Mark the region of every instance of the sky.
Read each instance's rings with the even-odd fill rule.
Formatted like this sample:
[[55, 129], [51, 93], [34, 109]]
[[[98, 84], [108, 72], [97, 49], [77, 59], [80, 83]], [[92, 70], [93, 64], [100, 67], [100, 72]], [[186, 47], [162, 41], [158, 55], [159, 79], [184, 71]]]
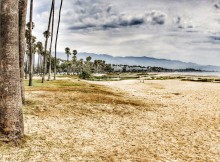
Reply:
[[[220, 66], [220, 0], [132, 0], [64, 0], [63, 5], [61, 18], [60, 31], [58, 42], [58, 52], [64, 52], [65, 47], [70, 47], [71, 50], [75, 49], [79, 52], [83, 52], [101, 54], [109, 54], [113, 56], [143, 56], [176, 60], [188, 62], [192, 62], [204, 65], [216, 65]], [[39, 0], [34, 0], [34, 11], [33, 20], [35, 23], [35, 28], [33, 32], [38, 41], [46, 41], [42, 34], [47, 28], [51, 1]], [[55, 22], [57, 22], [60, 2], [60, 0], [56, 0]]]

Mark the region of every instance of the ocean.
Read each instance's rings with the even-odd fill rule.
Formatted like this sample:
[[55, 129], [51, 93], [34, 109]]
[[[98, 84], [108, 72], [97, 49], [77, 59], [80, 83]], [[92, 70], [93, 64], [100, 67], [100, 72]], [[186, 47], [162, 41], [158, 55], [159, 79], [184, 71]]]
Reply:
[[175, 72], [171, 74], [185, 75], [201, 76], [215, 76], [220, 77], [220, 72]]

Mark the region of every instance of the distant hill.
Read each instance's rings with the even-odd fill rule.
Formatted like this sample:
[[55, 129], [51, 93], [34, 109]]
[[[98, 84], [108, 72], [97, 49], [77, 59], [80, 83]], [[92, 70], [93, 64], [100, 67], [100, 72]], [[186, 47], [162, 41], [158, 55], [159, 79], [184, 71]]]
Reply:
[[[176, 60], [159, 59], [150, 57], [136, 57], [132, 56], [122, 57], [114, 57], [110, 55], [104, 54], [85, 53], [79, 53], [77, 57], [79, 58], [77, 59], [82, 59], [86, 60], [86, 57], [91, 56], [92, 58], [92, 60], [104, 60], [107, 62], [105, 63], [113, 64], [117, 64], [134, 65], [149, 66], [153, 66], [166, 68], [171, 69], [183, 69], [190, 68], [203, 70], [210, 71], [220, 71], [220, 66], [216, 66], [208, 65], [207, 66], [201, 65], [194, 63], [188, 62], [184, 62]], [[64, 59], [66, 59], [66, 55], [63, 53], [58, 53], [58, 57]]]

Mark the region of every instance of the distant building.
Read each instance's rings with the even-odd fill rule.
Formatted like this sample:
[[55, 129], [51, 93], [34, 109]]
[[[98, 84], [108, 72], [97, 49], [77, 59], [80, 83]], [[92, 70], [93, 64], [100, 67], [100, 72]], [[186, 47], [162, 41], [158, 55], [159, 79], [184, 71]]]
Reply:
[[141, 66], [134, 65], [132, 66], [128, 65], [124, 65], [120, 64], [121, 65], [112, 64], [111, 66], [115, 73], [116, 72], [167, 72], [172, 70], [163, 68], [159, 67], [155, 67], [147, 66], [149, 67]]

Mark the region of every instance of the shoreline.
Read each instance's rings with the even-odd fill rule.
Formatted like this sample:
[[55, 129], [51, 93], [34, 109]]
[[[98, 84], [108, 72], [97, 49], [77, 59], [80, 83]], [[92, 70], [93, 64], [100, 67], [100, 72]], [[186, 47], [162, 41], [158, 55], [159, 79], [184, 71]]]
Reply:
[[187, 76], [202, 77], [219, 77], [220, 79], [220, 72], [153, 72], [151, 73], [151, 72], [147, 74], [155, 74], [163, 76]]

